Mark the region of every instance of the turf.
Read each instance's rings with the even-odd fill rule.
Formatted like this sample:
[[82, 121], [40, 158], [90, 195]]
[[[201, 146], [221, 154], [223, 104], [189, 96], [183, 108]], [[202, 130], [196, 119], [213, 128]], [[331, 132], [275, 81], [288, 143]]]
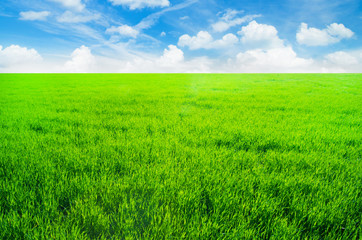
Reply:
[[360, 239], [362, 232], [362, 128], [362, 74], [246, 74], [242, 75], [192, 74], [115, 74], [103, 75], [1, 74], [0, 79], [0, 239]]

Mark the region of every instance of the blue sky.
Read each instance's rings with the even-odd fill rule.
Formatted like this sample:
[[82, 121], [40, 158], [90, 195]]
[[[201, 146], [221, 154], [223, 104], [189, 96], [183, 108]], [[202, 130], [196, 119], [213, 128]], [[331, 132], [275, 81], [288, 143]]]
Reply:
[[362, 7], [360, 0], [303, 0], [255, 1], [174, 0], [20, 0], [2, 0], [0, 4], [0, 72], [362, 72]]

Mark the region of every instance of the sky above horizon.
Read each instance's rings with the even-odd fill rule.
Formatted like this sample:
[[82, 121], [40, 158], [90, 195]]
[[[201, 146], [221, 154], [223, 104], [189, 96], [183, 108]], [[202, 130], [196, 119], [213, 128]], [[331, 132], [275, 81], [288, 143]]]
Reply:
[[0, 72], [115, 72], [179, 72], [183, 73], [202, 72], [258, 73], [281, 72], [362, 72], [362, 8], [360, 0], [276, 0], [267, 1], [255, 0], [218, 0], [91, 0], [1, 0], [0, 8]]

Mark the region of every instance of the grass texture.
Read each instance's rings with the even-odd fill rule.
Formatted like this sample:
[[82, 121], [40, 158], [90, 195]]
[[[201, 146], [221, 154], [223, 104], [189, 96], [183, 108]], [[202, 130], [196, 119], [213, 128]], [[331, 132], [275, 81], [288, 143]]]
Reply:
[[231, 75], [205, 74], [92, 74], [1, 74], [0, 79], [0, 239], [360, 239], [362, 234], [362, 164], [361, 160], [362, 74], [255, 74]]

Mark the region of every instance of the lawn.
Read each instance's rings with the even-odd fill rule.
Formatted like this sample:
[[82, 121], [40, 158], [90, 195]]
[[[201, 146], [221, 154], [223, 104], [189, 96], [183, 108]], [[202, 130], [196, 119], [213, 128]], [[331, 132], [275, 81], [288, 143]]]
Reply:
[[362, 234], [362, 74], [113, 74], [0, 74], [0, 239], [360, 239]]

